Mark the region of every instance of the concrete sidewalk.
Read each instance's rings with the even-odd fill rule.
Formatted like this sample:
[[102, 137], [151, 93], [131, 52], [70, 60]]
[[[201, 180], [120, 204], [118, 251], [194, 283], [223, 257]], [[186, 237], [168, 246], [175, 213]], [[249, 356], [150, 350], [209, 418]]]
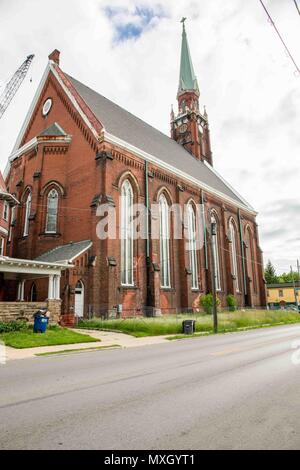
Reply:
[[36, 356], [37, 354], [73, 350], [91, 349], [104, 347], [106, 348], [116, 346], [116, 345], [122, 348], [126, 348], [139, 347], [147, 345], [158, 344], [167, 342], [166, 337], [171, 335], [163, 336], [157, 336], [137, 338], [126, 334], [114, 332], [94, 330], [76, 329], [75, 331], [92, 336], [93, 338], [100, 339], [101, 342], [80, 343], [63, 345], [47, 346], [19, 349], [12, 348], [7, 346], [6, 349], [6, 359], [9, 360], [24, 359]]

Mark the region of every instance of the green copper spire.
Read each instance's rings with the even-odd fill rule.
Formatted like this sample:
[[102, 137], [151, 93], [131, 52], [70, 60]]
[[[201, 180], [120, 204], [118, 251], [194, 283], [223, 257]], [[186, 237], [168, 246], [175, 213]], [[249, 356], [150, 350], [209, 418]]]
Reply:
[[196, 75], [195, 75], [192, 62], [188, 43], [185, 28], [185, 22], [186, 18], [182, 18], [183, 29], [182, 34], [181, 54], [180, 71], [178, 93], [189, 90], [193, 90], [199, 93], [199, 90]]

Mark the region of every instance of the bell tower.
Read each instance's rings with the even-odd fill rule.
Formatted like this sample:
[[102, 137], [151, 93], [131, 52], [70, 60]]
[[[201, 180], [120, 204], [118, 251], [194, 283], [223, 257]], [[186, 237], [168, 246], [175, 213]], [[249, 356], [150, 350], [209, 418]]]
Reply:
[[177, 91], [178, 111], [176, 115], [172, 108], [171, 115], [171, 137], [191, 153], [199, 160], [205, 160], [212, 166], [212, 154], [210, 144], [208, 118], [206, 109], [202, 114], [199, 109], [199, 103], [200, 93], [197, 80], [192, 63], [185, 27], [186, 18], [182, 18], [182, 34], [181, 53], [180, 68], [178, 92]]

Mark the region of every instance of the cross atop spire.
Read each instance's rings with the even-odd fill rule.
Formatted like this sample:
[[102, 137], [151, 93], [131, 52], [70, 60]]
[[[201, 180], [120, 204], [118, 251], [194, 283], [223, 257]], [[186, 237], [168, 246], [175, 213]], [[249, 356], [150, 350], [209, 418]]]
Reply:
[[195, 75], [191, 57], [188, 43], [186, 34], [185, 25], [186, 18], [184, 17], [180, 20], [183, 26], [182, 35], [181, 54], [180, 69], [179, 84], [178, 93], [186, 91], [195, 91], [199, 94], [199, 90], [196, 75]]

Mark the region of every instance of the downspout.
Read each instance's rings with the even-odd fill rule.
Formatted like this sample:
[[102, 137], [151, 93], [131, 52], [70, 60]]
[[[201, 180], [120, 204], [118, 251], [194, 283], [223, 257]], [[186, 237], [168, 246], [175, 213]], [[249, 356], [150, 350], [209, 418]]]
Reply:
[[201, 203], [202, 207], [201, 210], [203, 227], [204, 239], [205, 260], [205, 268], [207, 271], [208, 267], [208, 261], [207, 242], [206, 221], [205, 220], [205, 205], [203, 191], [201, 191]]
[[150, 251], [149, 232], [149, 190], [148, 171], [148, 161], [145, 161], [145, 194], [146, 214], [146, 235], [147, 233], [146, 240], [146, 256], [147, 264], [150, 257]]
[[239, 225], [240, 241], [241, 245], [242, 261], [243, 276], [244, 286], [244, 294], [246, 297], [247, 293], [247, 288], [246, 275], [245, 262], [244, 247], [244, 243], [242, 229], [241, 217], [240, 213], [240, 209], [238, 209], [238, 217]]
[[[150, 251], [149, 228], [149, 180], [148, 178], [149, 164], [147, 160], [145, 162], [145, 195], [146, 217], [146, 268], [147, 290], [147, 303], [146, 307], [150, 307], [152, 304], [151, 286], [150, 269], [151, 264], [150, 261]], [[146, 310], [146, 316], [147, 314], [147, 308]]]
[[205, 265], [205, 275], [206, 293], [208, 292], [209, 280], [209, 273], [208, 269], [209, 269], [208, 257], [207, 236], [207, 231], [205, 215], [205, 203], [203, 190], [201, 190], [201, 209], [203, 228], [203, 237], [204, 245]]

